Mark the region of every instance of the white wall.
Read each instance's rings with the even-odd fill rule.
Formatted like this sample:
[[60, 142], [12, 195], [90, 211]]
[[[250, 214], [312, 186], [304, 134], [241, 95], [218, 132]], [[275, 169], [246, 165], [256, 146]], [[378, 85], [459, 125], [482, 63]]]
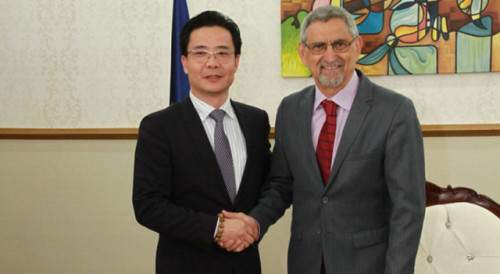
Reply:
[[[0, 128], [22, 127], [51, 128], [137, 127], [140, 120], [145, 114], [166, 106], [169, 98], [170, 48], [172, 0], [80, 0], [58, 1], [2, 0], [0, 4], [0, 88]], [[311, 78], [282, 79], [280, 71], [280, 1], [256, 0], [188, 0], [189, 12], [193, 16], [207, 9], [219, 10], [233, 18], [241, 28], [243, 44], [240, 66], [231, 92], [233, 98], [265, 109], [269, 112], [273, 125], [277, 106], [282, 97], [313, 83]], [[409, 96], [415, 103], [422, 124], [455, 124], [500, 123], [500, 73], [478, 73], [472, 74], [397, 76], [370, 77], [376, 82]]]
[[[38, 140], [0, 140], [0, 273], [18, 274], [29, 273], [51, 274], [82, 273], [106, 274], [111, 273], [154, 273], [154, 265], [157, 234], [139, 225], [135, 220], [131, 201], [133, 162], [135, 141], [89, 140], [60, 141]], [[446, 138], [425, 138], [425, 146], [427, 179], [441, 186], [451, 185], [470, 187], [500, 202], [500, 170], [497, 165], [500, 160], [500, 137], [450, 137]], [[290, 216], [289, 211], [276, 225], [272, 226], [260, 246], [264, 274], [286, 273], [286, 253], [289, 234]]]
[[[144, 115], [167, 105], [169, 92], [170, 54], [172, 0], [77, 0], [61, 1], [1, 0], [0, 6], [0, 128], [24, 127], [29, 128], [63, 128], [136, 127]], [[0, 140], [0, 273], [153, 273], [155, 253], [156, 235], [135, 223], [131, 202], [133, 158], [135, 141], [92, 141]], [[190, 14], [194, 15], [206, 9], [219, 10], [233, 18], [242, 30], [243, 52], [236, 80], [231, 90], [234, 99], [267, 109], [273, 125], [277, 105], [282, 97], [312, 83], [310, 78], [286, 79], [280, 77], [280, 1], [258, 0], [188, 0]], [[399, 76], [370, 77], [374, 81], [413, 98], [422, 124], [451, 124], [500, 123], [500, 73], [482, 73], [478, 74]], [[425, 138], [427, 179], [440, 185], [469, 186], [500, 201], [499, 177], [500, 137]], [[288, 214], [273, 227], [260, 246], [264, 273], [285, 273], [286, 250], [290, 220]]]

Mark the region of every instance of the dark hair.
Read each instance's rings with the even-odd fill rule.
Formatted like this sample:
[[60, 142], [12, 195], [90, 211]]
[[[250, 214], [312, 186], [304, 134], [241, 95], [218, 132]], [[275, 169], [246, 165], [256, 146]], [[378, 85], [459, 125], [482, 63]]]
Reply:
[[237, 25], [233, 20], [221, 13], [216, 11], [205, 11], [190, 19], [183, 27], [180, 37], [180, 46], [182, 55], [187, 56], [187, 48], [190, 38], [191, 33], [195, 30], [199, 28], [205, 27], [218, 26], [228, 30], [231, 34], [233, 43], [235, 48], [235, 55], [239, 55], [241, 52], [241, 48], [242, 42], [241, 40], [239, 27]]

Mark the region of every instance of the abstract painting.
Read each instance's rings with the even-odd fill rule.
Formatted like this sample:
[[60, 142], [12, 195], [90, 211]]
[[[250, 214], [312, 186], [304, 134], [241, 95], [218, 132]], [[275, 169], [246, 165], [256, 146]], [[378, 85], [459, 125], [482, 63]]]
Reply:
[[303, 20], [311, 10], [325, 5], [342, 6], [353, 15], [364, 42], [364, 46], [357, 67], [368, 75], [400, 75], [487, 72], [500, 71], [500, 24], [499, 20], [500, 8], [500, 0], [343, 0], [281, 0], [281, 61], [283, 77], [305, 77], [310, 76], [308, 69], [303, 65], [297, 52], [297, 44], [300, 39], [300, 27]]

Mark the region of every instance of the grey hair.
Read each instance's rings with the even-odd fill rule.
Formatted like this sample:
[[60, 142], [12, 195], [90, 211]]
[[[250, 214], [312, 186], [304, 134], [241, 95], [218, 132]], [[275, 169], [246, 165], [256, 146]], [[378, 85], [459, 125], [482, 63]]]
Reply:
[[333, 18], [337, 18], [341, 19], [347, 23], [350, 34], [354, 37], [358, 36], [359, 33], [354, 19], [350, 13], [346, 10], [344, 8], [332, 6], [324, 6], [313, 10], [313, 11], [308, 14], [302, 23], [300, 37], [301, 35], [301, 42], [305, 43], [307, 40], [307, 30], [310, 25], [314, 22], [319, 21], [326, 22]]

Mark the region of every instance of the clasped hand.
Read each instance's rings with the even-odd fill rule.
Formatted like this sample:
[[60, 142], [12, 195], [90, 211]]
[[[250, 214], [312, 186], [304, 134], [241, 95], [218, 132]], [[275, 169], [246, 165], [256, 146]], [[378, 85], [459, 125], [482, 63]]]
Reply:
[[253, 218], [243, 213], [238, 213], [230, 212], [223, 210], [222, 212], [225, 218], [223, 232], [220, 238], [217, 243], [220, 247], [225, 249], [228, 251], [241, 252], [252, 244], [259, 239], [259, 229], [257, 221]]

